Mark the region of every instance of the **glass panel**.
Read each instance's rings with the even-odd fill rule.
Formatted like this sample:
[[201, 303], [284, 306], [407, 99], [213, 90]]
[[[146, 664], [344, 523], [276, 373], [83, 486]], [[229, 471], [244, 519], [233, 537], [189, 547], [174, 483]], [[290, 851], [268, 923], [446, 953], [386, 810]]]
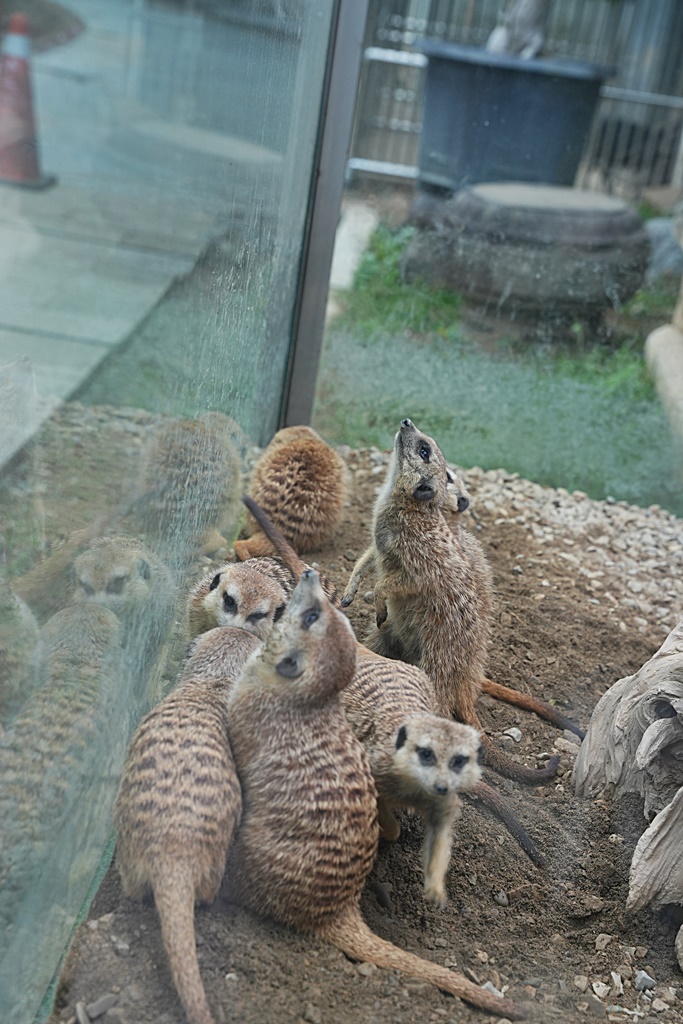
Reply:
[[[58, 178], [39, 190], [0, 185], [0, 402], [2, 406], [0, 508], [2, 551], [0, 642], [0, 1017], [5, 1024], [26, 1024], [36, 1011], [109, 836], [111, 803], [131, 730], [145, 708], [173, 683], [184, 648], [183, 585], [212, 558], [221, 558], [237, 529], [247, 444], [265, 442], [278, 426], [316, 149], [334, 0], [245, 3], [70, 0], [69, 7], [37, 4], [31, 70], [39, 162], [32, 175]], [[28, 103], [23, 27], [12, 21], [13, 84]], [[7, 151], [0, 148], [0, 177], [14, 176]], [[0, 129], [10, 108], [0, 82]], [[21, 133], [30, 146], [32, 129], [24, 109]]]

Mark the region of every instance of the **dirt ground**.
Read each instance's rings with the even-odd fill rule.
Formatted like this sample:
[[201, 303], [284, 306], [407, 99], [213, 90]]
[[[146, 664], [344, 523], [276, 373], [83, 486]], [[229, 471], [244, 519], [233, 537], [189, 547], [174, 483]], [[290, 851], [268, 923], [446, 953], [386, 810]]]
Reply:
[[[397, 945], [502, 989], [537, 1021], [580, 1022], [598, 1016], [606, 1019], [683, 1021], [683, 980], [674, 955], [675, 917], [647, 909], [631, 917], [624, 912], [630, 858], [644, 822], [637, 806], [577, 801], [567, 780], [575, 747], [552, 726], [513, 708], [483, 697], [479, 709], [486, 731], [529, 765], [558, 742], [562, 757], [559, 779], [541, 788], [529, 788], [493, 777], [547, 858], [547, 868], [535, 868], [495, 817], [467, 803], [455, 837], [445, 910], [434, 910], [422, 900], [420, 864], [422, 819], [403, 815], [401, 837], [396, 844], [381, 843], [375, 873], [391, 897], [392, 907], [386, 910], [369, 890], [363, 896], [362, 911], [374, 931]], [[558, 547], [541, 546], [530, 529], [501, 517], [501, 509], [480, 504], [471, 479], [472, 511], [465, 514], [468, 527], [476, 530], [494, 571], [496, 598], [489, 676], [554, 701], [584, 728], [600, 695], [618, 679], [637, 670], [664, 641], [662, 625], [625, 606], [617, 616], [606, 603], [597, 604], [589, 578], [569, 571]], [[351, 963], [339, 951], [219, 900], [213, 906], [197, 908], [196, 925], [201, 972], [217, 1021], [250, 1024], [368, 1024], [407, 1024], [416, 1020], [461, 1024], [486, 1018], [451, 997], [397, 973]], [[123, 898], [114, 861], [77, 935], [60, 980], [52, 1024], [77, 1021], [85, 1021], [83, 1006], [107, 1024], [183, 1024], [184, 1016], [170, 979], [153, 904], [142, 905]], [[381, 476], [376, 451], [347, 452], [353, 485], [351, 504], [335, 542], [316, 556], [317, 565], [342, 584], [369, 536], [371, 508]], [[98, 446], [106, 443], [109, 465], [119, 452], [132, 452], [135, 430], [119, 416], [107, 436], [102, 413], [84, 410], [63, 413], [60, 436], [91, 434], [88, 463], [96, 464]], [[372, 609], [360, 596], [348, 612], [360, 638], [372, 628]], [[85, 518], [87, 488], [80, 490], [72, 476], [69, 523]], [[644, 968], [656, 980], [655, 1001], [634, 991], [635, 971]], [[592, 538], [588, 535], [571, 540], [573, 556], [590, 566]], [[46, 443], [42, 475], [58, 484], [57, 464]], [[521, 551], [529, 567], [542, 558], [542, 571], [519, 571]], [[501, 734], [515, 724], [523, 734], [519, 743]], [[595, 981], [611, 988], [599, 1000], [590, 988]], [[106, 1014], [91, 1004], [110, 994]], [[82, 461], [81, 443], [71, 450]], [[49, 501], [60, 502], [53, 488]]]

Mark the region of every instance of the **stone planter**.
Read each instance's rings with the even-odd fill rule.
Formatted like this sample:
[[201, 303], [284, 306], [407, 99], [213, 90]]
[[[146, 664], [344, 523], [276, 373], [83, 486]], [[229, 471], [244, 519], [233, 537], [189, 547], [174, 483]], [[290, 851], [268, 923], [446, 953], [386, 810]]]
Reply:
[[423, 279], [436, 287], [445, 287], [461, 293], [468, 302], [507, 317], [519, 316], [564, 321], [597, 319], [607, 309], [627, 301], [642, 284], [650, 245], [641, 220], [629, 204], [610, 196], [562, 187], [501, 183], [469, 186], [446, 200], [427, 193], [419, 194], [411, 218], [420, 229], [410, 242], [403, 256], [402, 271], [405, 280]]

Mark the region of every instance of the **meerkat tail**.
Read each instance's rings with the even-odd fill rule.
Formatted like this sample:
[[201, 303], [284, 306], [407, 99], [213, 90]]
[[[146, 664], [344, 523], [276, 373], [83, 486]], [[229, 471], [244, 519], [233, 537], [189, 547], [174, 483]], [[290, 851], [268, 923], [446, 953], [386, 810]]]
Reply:
[[481, 688], [483, 692], [494, 698], [535, 713], [539, 716], [559, 728], [569, 730], [583, 740], [585, 736], [585, 732], [569, 718], [561, 713], [558, 709], [544, 701], [531, 695], [526, 694], [518, 690], [495, 682], [486, 677], [482, 682]]
[[510, 833], [534, 864], [540, 867], [546, 866], [547, 862], [545, 857], [537, 848], [507, 803], [498, 791], [483, 781], [479, 781], [472, 789], [462, 793], [463, 797], [478, 799], [498, 816]]
[[338, 948], [352, 959], [373, 963], [377, 966], [401, 971], [422, 981], [427, 981], [438, 988], [488, 1012], [511, 1019], [523, 1019], [527, 1016], [524, 1010], [508, 1000], [499, 997], [467, 980], [464, 976], [397, 947], [373, 933], [363, 920], [357, 907], [352, 906], [321, 928], [316, 929], [316, 934]]
[[511, 759], [507, 754], [496, 747], [489, 737], [483, 734], [482, 739], [484, 750], [483, 763], [497, 773], [517, 781], [533, 785], [541, 785], [555, 777], [559, 761], [559, 755], [555, 755], [548, 760], [544, 768], [531, 769], [519, 764]]
[[194, 919], [195, 890], [191, 866], [175, 861], [167, 870], [158, 863], [152, 879], [152, 887], [161, 926], [162, 937], [174, 983], [190, 1024], [216, 1024], [208, 1005], [199, 969], [196, 947]]
[[[275, 550], [277, 554], [285, 563], [298, 580], [307, 567], [277, 526], [271, 521], [263, 509], [248, 495], [244, 495], [242, 501], [258, 524], [262, 532]], [[250, 545], [252, 537], [245, 543]]]

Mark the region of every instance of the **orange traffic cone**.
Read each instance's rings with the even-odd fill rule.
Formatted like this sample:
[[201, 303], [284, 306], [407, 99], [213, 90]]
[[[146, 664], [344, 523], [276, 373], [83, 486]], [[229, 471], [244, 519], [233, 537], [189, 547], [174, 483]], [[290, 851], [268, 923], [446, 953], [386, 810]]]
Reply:
[[38, 151], [33, 113], [29, 63], [30, 45], [27, 16], [18, 12], [11, 15], [7, 32], [1, 49], [0, 78], [0, 182], [35, 188], [41, 188], [54, 183], [55, 178], [42, 175], [39, 168]]

